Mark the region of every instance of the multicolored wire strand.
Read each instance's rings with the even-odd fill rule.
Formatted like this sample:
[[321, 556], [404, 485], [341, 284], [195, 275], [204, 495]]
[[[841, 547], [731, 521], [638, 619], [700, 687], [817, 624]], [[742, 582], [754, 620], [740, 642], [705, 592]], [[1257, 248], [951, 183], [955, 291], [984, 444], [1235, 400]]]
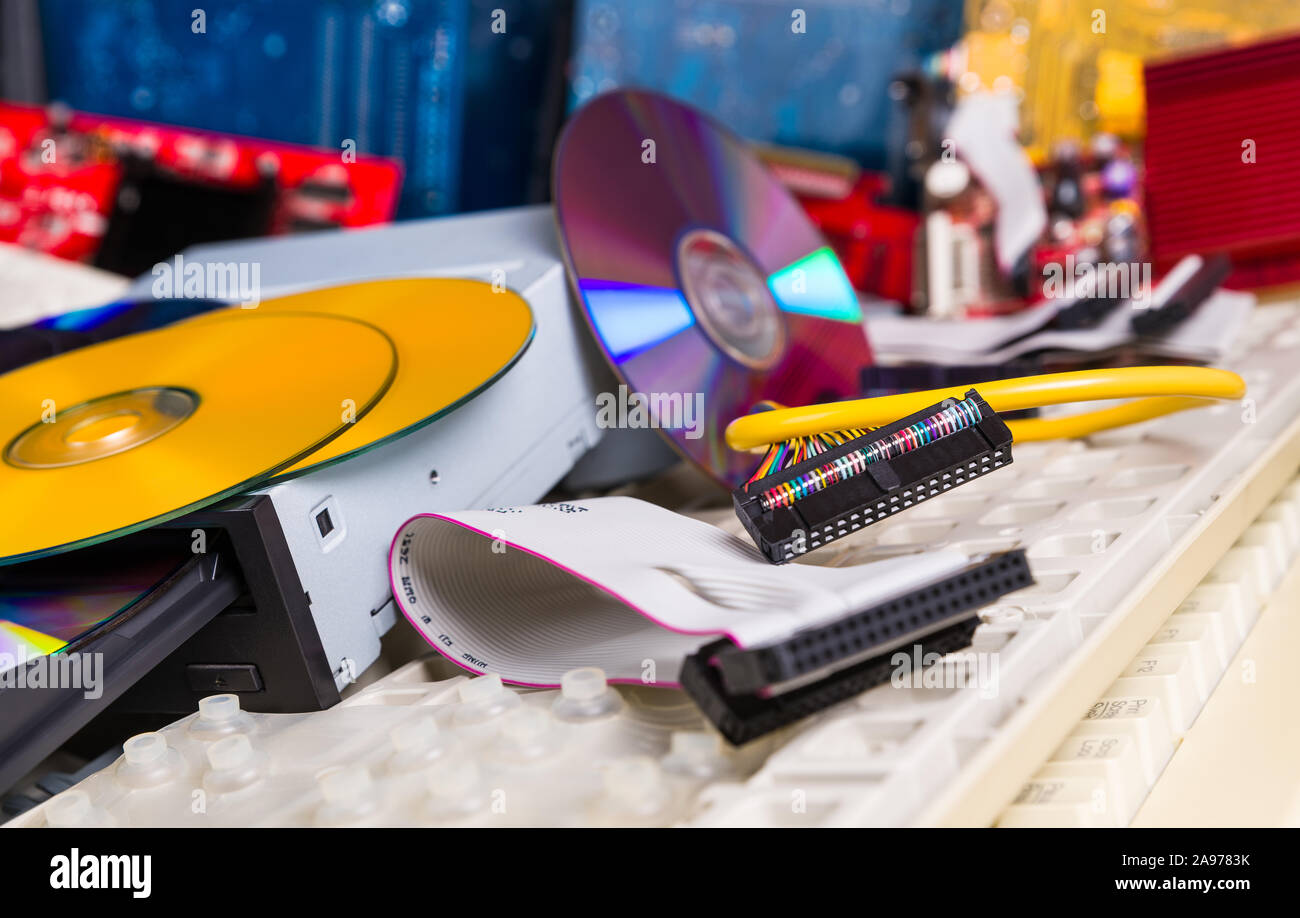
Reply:
[[[901, 455], [979, 423], [982, 417], [978, 406], [967, 400], [959, 400], [952, 405], [909, 426], [764, 491], [760, 496], [760, 504], [765, 511], [785, 506], [863, 472], [867, 465]], [[869, 430], [846, 430], [815, 435], [773, 445], [748, 483], [756, 481], [834, 448], [870, 434]]]

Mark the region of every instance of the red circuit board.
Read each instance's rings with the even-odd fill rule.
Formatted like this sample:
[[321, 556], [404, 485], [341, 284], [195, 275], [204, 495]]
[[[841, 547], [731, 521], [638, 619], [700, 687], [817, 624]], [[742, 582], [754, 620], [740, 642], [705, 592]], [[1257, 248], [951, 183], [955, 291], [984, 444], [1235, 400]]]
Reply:
[[250, 189], [270, 180], [274, 185], [274, 207], [267, 233], [282, 234], [307, 228], [354, 227], [386, 222], [393, 217], [402, 176], [400, 163], [390, 159], [333, 151], [81, 113], [63, 113], [52, 119], [47, 109], [0, 103], [0, 239], [71, 260], [92, 259], [113, 213], [123, 173], [122, 156], [125, 152], [146, 158], [171, 177], [219, 188]]

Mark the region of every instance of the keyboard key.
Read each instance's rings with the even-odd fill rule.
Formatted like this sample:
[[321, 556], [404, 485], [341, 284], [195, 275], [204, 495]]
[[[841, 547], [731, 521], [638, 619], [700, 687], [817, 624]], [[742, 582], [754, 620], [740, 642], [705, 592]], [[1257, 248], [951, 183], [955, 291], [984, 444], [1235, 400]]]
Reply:
[[1289, 552], [1292, 556], [1300, 552], [1300, 501], [1296, 501], [1280, 496], [1262, 512], [1259, 518], [1260, 521], [1281, 523], [1287, 535], [1289, 547]]
[[1108, 791], [1105, 779], [1098, 777], [1068, 777], [1064, 778], [1036, 779], [1026, 783], [1015, 800], [1003, 813], [998, 822], [999, 827], [1116, 827], [1124, 825], [1125, 821]]
[[1119, 733], [1131, 736], [1135, 742], [1142, 766], [1144, 780], [1148, 786], [1153, 785], [1174, 750], [1174, 740], [1167, 713], [1159, 697], [1152, 695], [1138, 696], [1109, 696], [1099, 699], [1089, 710], [1074, 732], [1080, 734], [1109, 735]]
[[1132, 737], [1121, 733], [1107, 734], [1073, 733], [1065, 740], [1034, 779], [1099, 777], [1104, 779], [1120, 823], [1127, 824], [1132, 818], [1149, 788], [1145, 781], [1139, 751]]
[[1201, 681], [1194, 665], [1183, 653], [1172, 652], [1143, 654], [1135, 658], [1105, 694], [1112, 696], [1129, 696], [1152, 695], [1159, 697], [1167, 714], [1172, 731], [1179, 736], [1186, 732], [1208, 697], [1208, 693]]
[[1257, 607], [1261, 606], [1273, 589], [1273, 571], [1270, 557], [1265, 549], [1253, 546], [1243, 546], [1229, 549], [1204, 579], [1209, 582], [1236, 582], [1248, 587], [1253, 596], [1250, 602]]
[[1286, 533], [1281, 524], [1257, 521], [1246, 529], [1236, 543], [1237, 547], [1256, 547], [1264, 549], [1269, 562], [1270, 580], [1267, 592], [1271, 593], [1284, 574], [1288, 566], [1289, 558]]
[[1222, 614], [1232, 622], [1232, 630], [1237, 636], [1238, 644], [1243, 641], [1259, 616], [1259, 608], [1247, 602], [1248, 594], [1236, 583], [1209, 583], [1195, 588], [1175, 612]]
[[[1235, 624], [1231, 620], [1229, 616], [1223, 613], [1177, 612], [1165, 622], [1165, 627], [1180, 627], [1185, 625], [1198, 624], [1204, 626], [1206, 634], [1213, 648], [1217, 667], [1216, 676], [1221, 675], [1240, 645]], [[1213, 681], [1217, 684], [1217, 678]]]
[[1186, 653], [1193, 662], [1194, 667], [1203, 676], [1197, 675], [1198, 680], [1212, 691], [1226, 668], [1226, 662], [1222, 662], [1222, 653], [1214, 631], [1206, 625], [1195, 621], [1184, 619], [1178, 622], [1167, 621], [1144, 648], [1142, 652], [1174, 650]]

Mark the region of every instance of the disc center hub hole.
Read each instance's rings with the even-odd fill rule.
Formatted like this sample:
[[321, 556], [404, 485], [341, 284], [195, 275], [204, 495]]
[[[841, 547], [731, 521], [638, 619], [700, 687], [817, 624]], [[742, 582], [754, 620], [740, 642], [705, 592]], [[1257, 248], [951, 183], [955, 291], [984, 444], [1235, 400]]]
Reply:
[[199, 403], [198, 396], [188, 390], [171, 387], [143, 387], [101, 397], [61, 410], [55, 406], [51, 413], [18, 435], [6, 448], [3, 458], [11, 465], [31, 469], [59, 468], [93, 461], [123, 452], [153, 440], [176, 427], [193, 414]]
[[64, 438], [70, 446], [79, 447], [88, 445], [97, 441], [120, 440], [128, 434], [131, 428], [142, 420], [141, 415], [134, 411], [122, 410], [103, 416], [87, 418], [68, 431]]
[[713, 230], [695, 229], [683, 234], [677, 246], [676, 265], [682, 288], [694, 316], [707, 336], [732, 359], [754, 369], [769, 369], [781, 359], [785, 343], [785, 330], [777, 304], [768, 286], [766, 277], [750, 257], [731, 239]]

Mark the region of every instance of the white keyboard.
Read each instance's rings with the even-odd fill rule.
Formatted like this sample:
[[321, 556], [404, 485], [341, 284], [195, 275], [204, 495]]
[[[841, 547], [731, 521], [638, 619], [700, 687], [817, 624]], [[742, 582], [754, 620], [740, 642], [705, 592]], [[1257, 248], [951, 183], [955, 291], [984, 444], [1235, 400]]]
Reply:
[[[1244, 655], [1267, 624], [1274, 645], [1287, 633], [1281, 583], [1300, 546], [1300, 347], [1300, 308], [1293, 304], [1258, 309], [1228, 365], [1248, 380], [1249, 398], [1078, 441], [1015, 446], [1013, 466], [810, 555], [806, 562], [836, 565], [940, 546], [956, 546], [978, 553], [1025, 547], [1038, 583], [985, 609], [971, 649], [977, 683], [883, 685], [738, 753], [722, 748], [681, 694], [663, 689], [617, 689], [620, 711], [581, 722], [557, 717], [559, 692], [522, 692], [519, 704], [502, 700], [516, 693], [455, 675], [435, 659], [411, 663], [318, 715], [253, 715], [219, 751], [189, 717], [161, 732], [176, 771], [161, 786], [137, 787], [125, 759], [9, 824], [84, 822], [218, 824], [255, 814], [261, 824], [384, 823], [739, 825], [1109, 825], [1169, 823], [1178, 809], [1163, 787], [1187, 787], [1214, 769], [1208, 725], [1240, 709], [1217, 699], [1244, 686]], [[241, 762], [256, 763], [263, 776], [231, 797], [218, 791]], [[434, 747], [461, 751], [415, 779], [401, 769]], [[218, 790], [201, 817], [175, 803], [204, 788]], [[721, 511], [706, 518], [740, 532], [735, 516]], [[131, 754], [157, 756], [156, 739]]]
[[[1125, 826], [1133, 822], [1150, 791], [1158, 784], [1220, 682], [1259, 686], [1258, 659], [1242, 649], [1269, 598], [1276, 593], [1300, 551], [1300, 481], [1289, 484], [1130, 660], [998, 818], [1000, 826]], [[1184, 798], [1178, 822], [1197, 823], [1195, 798], [1225, 793], [1231, 786], [1208, 783], [1198, 788], [1195, 797]], [[1256, 724], [1259, 730], [1289, 729], [1284, 719]], [[1238, 811], [1237, 818], [1256, 825], [1253, 815]], [[1290, 802], [1284, 796], [1274, 802], [1279, 811]], [[1278, 614], [1296, 611], [1283, 607]]]

